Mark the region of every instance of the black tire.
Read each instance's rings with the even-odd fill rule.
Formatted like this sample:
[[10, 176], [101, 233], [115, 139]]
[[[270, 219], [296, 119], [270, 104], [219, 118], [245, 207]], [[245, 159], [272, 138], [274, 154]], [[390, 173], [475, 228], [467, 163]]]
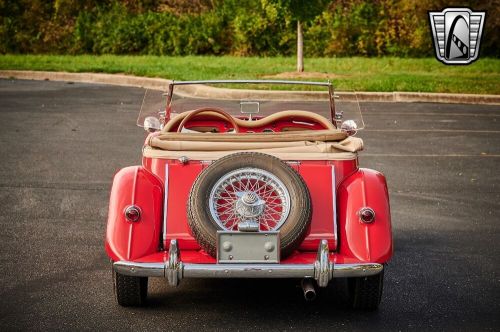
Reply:
[[148, 281], [148, 277], [137, 277], [122, 275], [113, 270], [114, 288], [115, 296], [118, 303], [119, 304], [126, 307], [131, 306], [143, 306], [146, 302], [147, 297]]
[[377, 309], [381, 301], [383, 290], [384, 270], [379, 274], [367, 277], [353, 278], [348, 278], [349, 303], [354, 309], [369, 310], [373, 310]]
[[350, 307], [351, 305], [349, 290], [349, 278], [335, 278], [330, 281], [328, 285], [325, 289], [319, 288], [319, 291], [325, 294], [332, 302], [335, 306], [341, 308]]
[[211, 165], [198, 176], [191, 190], [187, 208], [189, 225], [195, 238], [203, 249], [212, 256], [216, 257], [216, 232], [222, 229], [211, 216], [209, 205], [210, 192], [217, 181], [228, 172], [245, 167], [255, 167], [271, 173], [282, 181], [289, 193], [291, 202], [289, 215], [279, 230], [281, 245], [281, 257], [285, 257], [293, 252], [302, 241], [306, 235], [312, 212], [310, 196], [307, 186], [301, 176], [292, 168], [277, 158], [266, 154], [250, 152], [242, 152], [229, 155], [218, 160]]

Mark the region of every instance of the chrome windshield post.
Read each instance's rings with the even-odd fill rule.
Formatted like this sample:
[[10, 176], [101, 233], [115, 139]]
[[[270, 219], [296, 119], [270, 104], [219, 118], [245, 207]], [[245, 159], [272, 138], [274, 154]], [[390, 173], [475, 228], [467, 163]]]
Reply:
[[171, 114], [171, 106], [173, 93], [174, 85], [174, 80], [172, 80], [168, 87], [168, 91], [165, 94], [166, 100], [166, 104], [165, 111], [163, 119], [163, 124], [165, 124], [170, 120]]

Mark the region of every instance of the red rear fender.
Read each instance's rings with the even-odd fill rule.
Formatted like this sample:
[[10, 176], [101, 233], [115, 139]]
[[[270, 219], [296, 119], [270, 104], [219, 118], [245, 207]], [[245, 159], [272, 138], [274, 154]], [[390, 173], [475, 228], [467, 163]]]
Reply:
[[[106, 234], [106, 250], [110, 258], [115, 261], [120, 260], [131, 260], [151, 254], [157, 251], [160, 243], [161, 225], [163, 194], [162, 184], [158, 178], [140, 166], [134, 166], [121, 169], [115, 176], [111, 192], [110, 198], [107, 229]], [[139, 221], [134, 222], [128, 221], [125, 217], [124, 211], [129, 205], [134, 205], [138, 207], [141, 213]]]
[[[390, 209], [388, 191], [386, 181], [384, 175], [373, 170], [361, 168], [342, 182], [339, 187], [337, 204], [339, 213], [339, 253], [348, 258], [352, 258], [359, 261], [385, 263], [391, 258], [393, 251]], [[359, 216], [359, 211], [364, 207], [370, 207], [375, 213], [375, 218], [373, 222], [369, 223], [362, 222]]]

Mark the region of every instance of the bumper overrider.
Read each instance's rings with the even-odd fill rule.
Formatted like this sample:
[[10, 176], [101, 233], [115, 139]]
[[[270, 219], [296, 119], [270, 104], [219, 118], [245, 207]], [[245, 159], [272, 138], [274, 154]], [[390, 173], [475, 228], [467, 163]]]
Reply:
[[332, 278], [357, 277], [364, 277], [379, 274], [383, 269], [383, 265], [378, 263], [334, 264], [329, 258], [329, 249], [327, 240], [322, 240], [319, 244], [316, 261], [312, 264], [281, 264], [277, 263], [267, 264], [229, 263], [207, 264], [182, 263], [177, 243], [174, 238], [170, 244], [168, 261], [148, 263], [125, 261], [118, 261], [113, 263], [113, 267], [116, 272], [124, 275], [142, 277], [165, 277], [171, 286], [177, 286], [182, 278], [310, 278], [315, 279], [319, 287], [326, 287]]

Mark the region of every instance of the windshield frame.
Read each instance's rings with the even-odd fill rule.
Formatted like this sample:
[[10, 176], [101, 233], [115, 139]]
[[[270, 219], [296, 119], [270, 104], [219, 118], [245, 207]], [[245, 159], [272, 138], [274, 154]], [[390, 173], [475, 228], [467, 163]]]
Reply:
[[171, 105], [174, 92], [174, 88], [177, 84], [178, 86], [187, 85], [199, 85], [222, 84], [270, 84], [293, 85], [305, 85], [326, 87], [328, 90], [328, 97], [330, 113], [330, 120], [338, 129], [342, 120], [342, 114], [337, 114], [335, 109], [334, 94], [334, 89], [333, 84], [329, 81], [324, 82], [306, 81], [276, 80], [206, 80], [184, 81], [176, 81], [172, 80], [169, 84], [168, 88], [165, 115], [166, 122], [170, 119], [172, 110]]

